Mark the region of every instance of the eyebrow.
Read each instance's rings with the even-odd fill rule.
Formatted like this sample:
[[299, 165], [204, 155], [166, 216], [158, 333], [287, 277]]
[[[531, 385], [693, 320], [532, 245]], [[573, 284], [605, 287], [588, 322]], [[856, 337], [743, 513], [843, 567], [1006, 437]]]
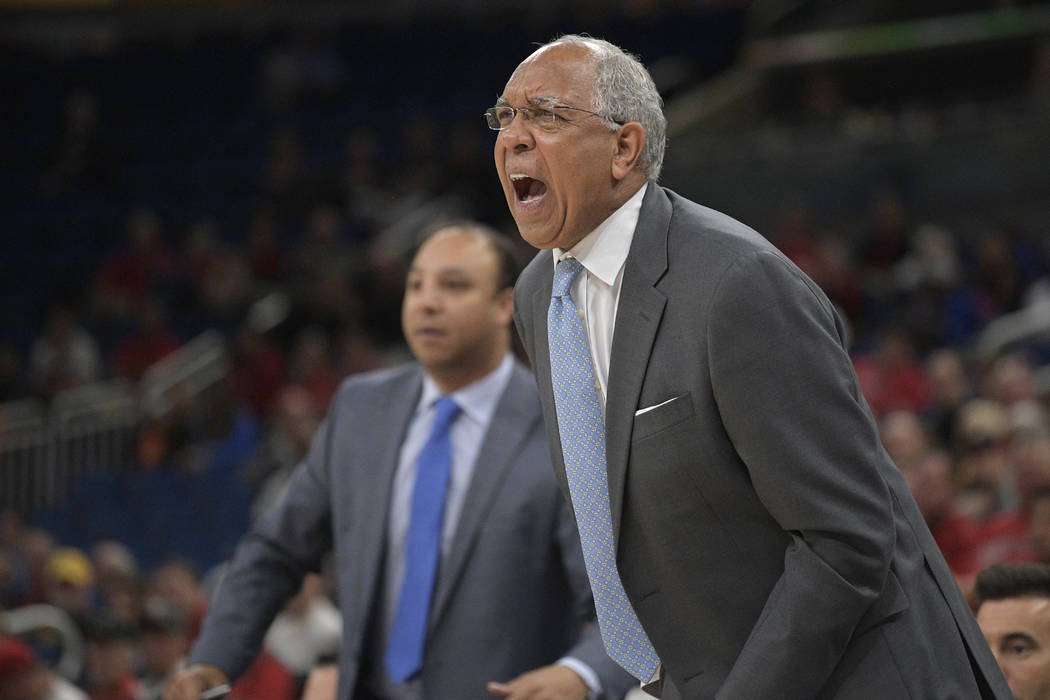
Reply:
[[1024, 632], [1012, 632], [1006, 634], [1002, 639], [1000, 644], [1002, 647], [1011, 643], [1021, 641], [1029, 643], [1037, 647], [1041, 646], [1034, 637]]
[[[526, 97], [526, 103], [530, 105], [561, 105], [565, 103], [559, 98], [555, 96], [537, 96], [533, 97]], [[496, 106], [510, 105], [510, 102], [504, 96], [500, 96], [496, 102]]]
[[526, 100], [529, 104], [538, 105], [552, 105], [563, 104], [562, 100], [554, 96], [537, 96], [535, 97], [527, 97]]

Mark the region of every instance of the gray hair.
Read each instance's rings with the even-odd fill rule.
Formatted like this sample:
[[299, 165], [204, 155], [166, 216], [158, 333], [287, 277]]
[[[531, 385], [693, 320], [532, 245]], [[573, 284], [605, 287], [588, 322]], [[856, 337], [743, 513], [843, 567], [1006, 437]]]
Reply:
[[564, 35], [544, 46], [575, 45], [587, 47], [594, 57], [596, 72], [592, 95], [592, 107], [599, 114], [621, 123], [638, 122], [643, 126], [646, 136], [645, 148], [639, 158], [639, 167], [653, 181], [658, 180], [662, 168], [666, 143], [666, 120], [663, 110], [663, 101], [648, 71], [638, 58], [607, 41], [583, 35]]

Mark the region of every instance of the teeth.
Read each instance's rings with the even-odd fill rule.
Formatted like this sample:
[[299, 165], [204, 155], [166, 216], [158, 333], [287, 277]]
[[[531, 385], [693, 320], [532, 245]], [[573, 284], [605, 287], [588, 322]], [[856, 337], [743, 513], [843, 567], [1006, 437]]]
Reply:
[[519, 181], [527, 178], [529, 176], [527, 176], [523, 174], [519, 174], [515, 173], [517, 174], [510, 174], [509, 176], [512, 181]]

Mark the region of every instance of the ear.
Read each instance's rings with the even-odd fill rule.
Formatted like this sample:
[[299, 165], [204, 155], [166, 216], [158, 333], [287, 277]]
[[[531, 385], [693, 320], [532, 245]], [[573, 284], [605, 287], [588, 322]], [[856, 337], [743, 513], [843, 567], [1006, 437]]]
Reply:
[[612, 175], [617, 180], [622, 180], [635, 169], [646, 142], [645, 130], [639, 122], [629, 122], [620, 128], [616, 135], [616, 152], [613, 159], [612, 168]]
[[509, 324], [513, 318], [513, 287], [508, 287], [497, 293], [496, 302], [497, 312], [498, 316], [503, 323]]

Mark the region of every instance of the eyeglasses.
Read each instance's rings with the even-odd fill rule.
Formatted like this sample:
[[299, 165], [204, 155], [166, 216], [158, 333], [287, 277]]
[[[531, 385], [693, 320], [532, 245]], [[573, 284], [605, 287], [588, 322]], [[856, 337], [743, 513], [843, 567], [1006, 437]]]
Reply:
[[617, 126], [624, 126], [622, 122], [596, 112], [566, 105], [554, 104], [543, 104], [517, 108], [507, 105], [498, 105], [487, 110], [484, 114], [489, 128], [498, 131], [508, 128], [514, 120], [515, 115], [520, 113], [525, 121], [534, 123], [541, 128], [548, 131], [557, 130], [575, 121], [565, 118], [560, 112], [568, 110], [583, 112], [591, 116], [596, 116]]

